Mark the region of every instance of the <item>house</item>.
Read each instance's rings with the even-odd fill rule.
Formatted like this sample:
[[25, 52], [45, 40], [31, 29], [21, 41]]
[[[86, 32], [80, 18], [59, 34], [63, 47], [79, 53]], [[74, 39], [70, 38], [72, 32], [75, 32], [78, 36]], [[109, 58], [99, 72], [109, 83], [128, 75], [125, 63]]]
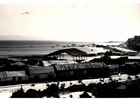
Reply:
[[28, 79], [27, 74], [26, 76], [25, 71], [2, 71], [4, 72], [0, 72], [0, 82], [10, 82], [8, 83], [12, 82], [15, 83], [19, 83], [27, 81]]
[[110, 76], [109, 75], [109, 69], [105, 63], [79, 63], [77, 64], [60, 64], [54, 65], [54, 70], [56, 74], [57, 79], [60, 80], [71, 80], [76, 79], [91, 78], [106, 77]]
[[55, 75], [53, 67], [51, 66], [43, 67], [35, 66], [33, 67], [28, 67], [27, 72], [26, 72], [29, 78], [29, 81], [36, 81], [39, 82], [37, 81], [51, 80], [55, 77]]

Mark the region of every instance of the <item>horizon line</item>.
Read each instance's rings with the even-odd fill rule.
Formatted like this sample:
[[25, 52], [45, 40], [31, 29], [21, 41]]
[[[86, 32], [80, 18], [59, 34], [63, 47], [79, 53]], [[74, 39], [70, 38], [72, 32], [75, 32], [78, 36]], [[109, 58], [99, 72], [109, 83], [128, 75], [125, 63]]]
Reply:
[[121, 41], [117, 40], [119, 41], [114, 40], [114, 41], [113, 40], [103, 41], [71, 41], [59, 40], [28, 40], [30, 39], [26, 40], [27, 39], [23, 40], [25, 39], [21, 40], [18, 40], [14, 39], [16, 40], [12, 39], [2, 39], [4, 40], [0, 40], [1, 41], [49, 41], [62, 42], [124, 42], [126, 41], [123, 41], [119, 40]]

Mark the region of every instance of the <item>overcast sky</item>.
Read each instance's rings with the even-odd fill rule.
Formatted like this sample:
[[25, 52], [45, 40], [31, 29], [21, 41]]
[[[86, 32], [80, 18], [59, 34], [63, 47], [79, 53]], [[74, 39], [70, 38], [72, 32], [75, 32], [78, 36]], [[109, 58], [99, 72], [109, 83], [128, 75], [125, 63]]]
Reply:
[[14, 40], [49, 40], [72, 41], [126, 41], [127, 39], [136, 35], [140, 35], [140, 3], [127, 3], [129, 2], [121, 3], [102, 2], [98, 2], [91, 0], [90, 0], [79, 2], [73, 2], [61, 0], [55, 0], [55, 2], [48, 2], [42, 3], [44, 2], [30, 3], [21, 3], [14, 1], [16, 2], [9, 3], [5, 3], [1, 2], [0, 5], [0, 39], [3, 40], [9, 40], [7, 39]]

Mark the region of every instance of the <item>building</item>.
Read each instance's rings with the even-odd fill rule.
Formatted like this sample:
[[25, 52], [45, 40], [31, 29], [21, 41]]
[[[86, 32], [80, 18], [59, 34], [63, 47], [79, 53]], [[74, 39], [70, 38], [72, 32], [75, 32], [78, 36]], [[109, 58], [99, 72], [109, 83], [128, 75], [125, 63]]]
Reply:
[[54, 65], [54, 70], [56, 74], [57, 79], [56, 77], [56, 79], [61, 80], [69, 80], [78, 79], [91, 78], [108, 77], [109, 75], [109, 69], [105, 63], [80, 63], [76, 64], [66, 64]]
[[25, 71], [2, 71], [4, 72], [0, 72], [0, 82], [3, 82], [1, 83], [5, 82], [9, 83], [7, 82], [12, 83], [10, 82], [15, 83], [21, 83], [27, 81], [28, 79], [27, 74], [26, 76]]
[[44, 81], [49, 80], [47, 81], [54, 79], [55, 75], [54, 70], [52, 66], [45, 67], [41, 67], [38, 66], [34, 67], [28, 67], [27, 72], [26, 72], [29, 78], [29, 81], [35, 81], [39, 82], [40, 81]]
[[66, 59], [73, 60], [79, 62], [84, 61], [86, 59], [87, 55], [87, 53], [83, 51], [76, 48], [71, 48], [67, 49], [64, 49], [58, 50], [49, 54], [48, 54], [44, 56], [43, 55], [43, 60], [61, 60], [59, 59], [63, 60]]

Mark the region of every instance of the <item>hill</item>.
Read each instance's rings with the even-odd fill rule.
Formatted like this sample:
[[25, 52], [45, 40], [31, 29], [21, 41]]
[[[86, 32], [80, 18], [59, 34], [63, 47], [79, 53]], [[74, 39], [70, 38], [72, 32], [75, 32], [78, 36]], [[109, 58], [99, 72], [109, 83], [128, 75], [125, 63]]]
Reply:
[[133, 38], [129, 38], [126, 42], [127, 43], [125, 43], [127, 48], [138, 51], [140, 51], [140, 36], [134, 36]]

